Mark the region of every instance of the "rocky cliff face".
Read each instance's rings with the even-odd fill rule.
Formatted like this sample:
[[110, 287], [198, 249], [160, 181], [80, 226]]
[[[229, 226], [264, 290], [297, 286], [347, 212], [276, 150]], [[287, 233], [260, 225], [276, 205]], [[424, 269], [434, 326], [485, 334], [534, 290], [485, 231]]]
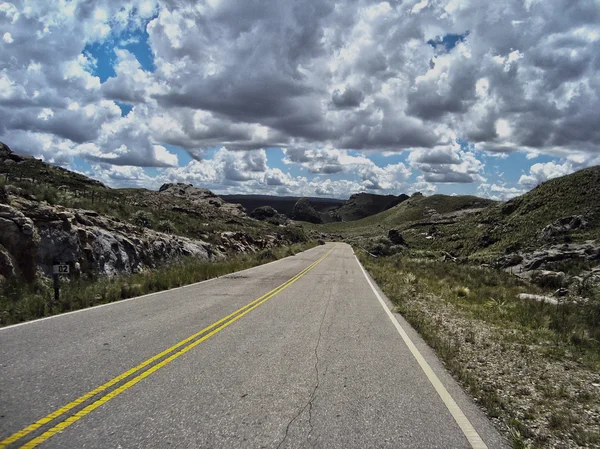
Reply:
[[223, 256], [223, 252], [207, 242], [157, 232], [137, 227], [112, 217], [102, 216], [94, 211], [51, 206], [11, 195], [10, 204], [0, 204], [0, 275], [6, 278], [22, 277], [31, 283], [38, 273], [47, 276], [51, 275], [53, 263], [65, 262], [70, 264], [75, 273], [88, 273], [98, 275], [112, 275], [125, 272], [129, 273], [156, 266], [184, 256], [191, 256], [206, 260]]
[[121, 273], [130, 273], [159, 266], [186, 257], [192, 257], [203, 260], [214, 260], [224, 258], [228, 252], [250, 253], [286, 243], [283, 237], [277, 234], [254, 238], [243, 232], [222, 232], [218, 234], [218, 243], [213, 243], [160, 232], [135, 226], [117, 218], [102, 215], [94, 211], [53, 206], [16, 195], [4, 195], [4, 200], [0, 205], [0, 278], [17, 278], [32, 282], [38, 275], [51, 276], [53, 263], [68, 262], [75, 275], [82, 274], [105, 275], [110, 276]]

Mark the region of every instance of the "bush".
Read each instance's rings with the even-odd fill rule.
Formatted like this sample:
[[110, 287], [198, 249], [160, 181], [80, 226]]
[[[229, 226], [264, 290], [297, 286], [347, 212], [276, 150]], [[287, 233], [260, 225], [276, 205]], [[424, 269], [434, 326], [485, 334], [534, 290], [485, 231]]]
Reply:
[[260, 262], [264, 262], [273, 260], [277, 260], [277, 258], [274, 253], [271, 249], [265, 249], [258, 254], [258, 259]]
[[169, 220], [161, 220], [157, 225], [157, 229], [160, 233], [161, 232], [170, 234], [175, 232], [175, 227], [173, 223]]
[[152, 216], [148, 212], [142, 211], [138, 211], [133, 214], [131, 218], [131, 222], [135, 225], [142, 228], [153, 228]]

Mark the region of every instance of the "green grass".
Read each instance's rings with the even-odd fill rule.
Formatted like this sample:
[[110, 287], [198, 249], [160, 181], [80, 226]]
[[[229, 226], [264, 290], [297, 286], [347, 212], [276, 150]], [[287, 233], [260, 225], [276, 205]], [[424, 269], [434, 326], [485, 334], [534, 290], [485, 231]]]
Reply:
[[433, 195], [428, 197], [413, 197], [381, 213], [358, 220], [345, 222], [335, 222], [322, 225], [316, 225], [306, 224], [307, 229], [317, 230], [321, 232], [341, 233], [348, 237], [373, 237], [381, 234], [392, 228], [403, 229], [415, 222], [427, 218], [427, 210], [434, 209], [440, 214], [447, 213], [469, 208], [489, 206], [495, 202], [471, 196], [461, 196]]
[[306, 242], [284, 247], [269, 249], [253, 254], [238, 255], [222, 261], [203, 261], [191, 258], [185, 259], [180, 262], [154, 270], [149, 270], [139, 273], [83, 280], [75, 280], [61, 283], [61, 297], [58, 303], [54, 301], [52, 281], [40, 282], [34, 285], [12, 282], [6, 282], [0, 286], [0, 326], [7, 325], [102, 304], [113, 302], [128, 298], [170, 289], [216, 277], [256, 266], [301, 252], [315, 246], [317, 242]]

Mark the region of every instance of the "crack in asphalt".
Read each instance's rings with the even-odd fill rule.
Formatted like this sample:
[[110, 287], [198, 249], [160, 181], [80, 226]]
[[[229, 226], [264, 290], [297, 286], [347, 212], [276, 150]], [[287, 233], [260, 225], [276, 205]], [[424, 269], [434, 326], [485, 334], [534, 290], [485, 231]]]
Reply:
[[[319, 334], [316, 346], [314, 351], [315, 357], [315, 365], [314, 365], [316, 377], [316, 382], [311, 395], [308, 402], [309, 412], [309, 425], [310, 429], [307, 435], [307, 441], [310, 441], [310, 438], [313, 431], [312, 416], [313, 401], [316, 397], [316, 394], [320, 384], [319, 361], [319, 357], [318, 350], [321, 342], [322, 336], [322, 330], [326, 315], [331, 301], [332, 295], [332, 289], [329, 290], [329, 295], [323, 315], [320, 323], [319, 330]], [[323, 375], [327, 372], [328, 367], [326, 365]], [[314, 448], [316, 444], [316, 440], [312, 447]], [[330, 325], [328, 329], [331, 327], [331, 322]]]
[[[300, 417], [307, 408], [309, 409], [309, 419], [308, 421], [310, 429], [307, 435], [307, 441], [310, 441], [310, 437], [313, 430], [312, 415], [313, 402], [316, 397], [316, 394], [320, 384], [319, 361], [319, 356], [318, 352], [322, 337], [322, 330], [325, 319], [332, 297], [332, 289], [330, 289], [328, 298], [325, 309], [320, 322], [318, 339], [314, 351], [315, 359], [314, 370], [315, 368], [316, 381], [308, 401], [291, 420], [287, 424], [284, 436], [277, 448], [278, 449], [282, 446], [287, 438], [291, 425]], [[328, 329], [328, 333], [331, 326], [333, 322], [330, 322]], [[325, 367], [324, 375], [327, 371], [328, 367]], [[316, 447], [316, 440], [312, 447]]]

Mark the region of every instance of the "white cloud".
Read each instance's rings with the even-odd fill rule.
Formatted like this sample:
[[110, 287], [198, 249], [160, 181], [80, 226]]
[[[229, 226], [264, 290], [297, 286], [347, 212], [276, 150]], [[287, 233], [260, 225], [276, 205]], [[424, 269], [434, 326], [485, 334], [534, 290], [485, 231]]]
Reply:
[[[521, 178], [520, 185], [530, 185], [593, 163], [600, 148], [600, 131], [596, 118], [600, 105], [600, 26], [600, 8], [596, 1], [531, 1], [481, 2], [473, 0], [451, 0], [403, 2], [316, 0], [298, 9], [293, 2], [281, 2], [276, 9], [266, 3], [235, 0], [224, 2], [181, 2], [170, 0], [110, 0], [57, 2], [16, 0], [12, 3], [0, 3], [1, 57], [0, 66], [0, 135], [14, 150], [65, 163], [77, 155], [105, 164], [172, 167], [178, 158], [166, 149], [169, 144], [187, 149], [192, 155], [205, 154], [208, 149], [226, 147], [210, 170], [191, 165], [181, 176], [201, 176], [227, 183], [274, 183], [287, 188], [313, 188], [283, 171], [270, 171], [260, 153], [263, 148], [283, 147], [288, 161], [304, 166], [310, 177], [343, 176], [358, 188], [391, 191], [407, 188], [407, 178], [415, 169], [425, 183], [457, 182], [486, 183], [479, 150], [498, 155], [524, 150], [529, 157], [545, 154], [562, 158], [560, 163], [535, 164]], [[91, 73], [99, 62], [82, 53], [87, 44], [114, 42], [115, 76], [103, 83]], [[132, 52], [122, 48], [140, 38], [124, 38], [121, 32], [146, 29], [156, 72], [146, 71]], [[411, 152], [407, 164], [373, 164], [366, 151]], [[453, 49], [427, 43], [448, 34], [464, 35]], [[461, 150], [451, 144], [458, 138], [471, 142], [475, 149]], [[115, 100], [136, 106], [123, 118]], [[230, 150], [248, 150], [248, 160]]]
[[517, 196], [519, 196], [527, 192], [527, 189], [507, 186], [506, 183], [498, 184], [493, 183], [491, 184], [487, 183], [483, 183], [478, 186], [477, 190], [478, 194], [486, 198], [498, 201], [506, 201]]
[[461, 149], [459, 145], [454, 144], [427, 149], [422, 149], [413, 151], [409, 154], [408, 159], [410, 166], [416, 168], [422, 172], [426, 182], [443, 183], [469, 183], [486, 181], [483, 175], [484, 163], [478, 159], [476, 153], [471, 149]]
[[547, 163], [539, 163], [535, 164], [530, 167], [529, 174], [520, 176], [519, 184], [528, 187], [534, 187], [539, 184], [548, 180], [569, 174], [575, 171], [573, 166], [569, 161], [562, 164], [553, 162], [549, 162]]

